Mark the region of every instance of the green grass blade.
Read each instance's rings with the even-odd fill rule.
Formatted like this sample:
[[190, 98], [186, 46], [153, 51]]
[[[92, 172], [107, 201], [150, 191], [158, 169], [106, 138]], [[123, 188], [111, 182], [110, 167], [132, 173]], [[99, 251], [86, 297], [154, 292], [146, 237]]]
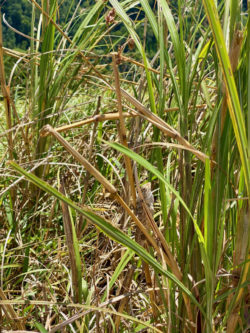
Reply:
[[227, 99], [228, 107], [233, 127], [238, 148], [244, 172], [245, 181], [248, 195], [250, 194], [250, 170], [248, 162], [248, 148], [245, 125], [243, 116], [239, 100], [237, 89], [235, 83], [231, 66], [223, 34], [214, 0], [203, 0], [204, 5], [209, 23], [213, 33], [215, 45], [222, 70], [223, 75], [226, 88], [227, 95]]
[[210, 176], [211, 178], [210, 171], [210, 162], [207, 158], [205, 165], [205, 181], [204, 202], [204, 230], [205, 248], [210, 262], [210, 266], [212, 264], [213, 254], [213, 250], [214, 250], [213, 246], [214, 234], [213, 225], [214, 227], [213, 218], [213, 213], [212, 208], [213, 210], [211, 199], [211, 187]]
[[112, 287], [119, 276], [123, 271], [125, 267], [134, 255], [134, 252], [129, 249], [124, 253], [124, 254], [121, 259], [114, 272], [109, 282], [109, 284], [108, 289], [106, 289], [102, 297], [101, 301], [104, 302], [107, 295], [107, 290], [112, 288]]
[[157, 40], [158, 38], [158, 26], [157, 21], [153, 12], [147, 0], [141, 0], [141, 4], [148, 19], [151, 27], [153, 31], [156, 38]]
[[72, 40], [73, 44], [74, 45], [80, 37], [84, 36], [86, 32], [85, 31], [85, 30], [90, 23], [91, 21], [101, 9], [102, 8], [104, 4], [103, 0], [100, 0], [96, 2], [96, 3], [91, 9], [87, 15], [84, 19], [74, 36]]
[[[72, 278], [72, 287], [74, 295], [74, 300], [77, 304], [82, 302], [82, 280], [81, 261], [79, 248], [78, 239], [76, 233], [74, 222], [72, 214], [72, 209], [68, 205], [61, 201], [62, 210], [63, 214], [63, 220], [64, 228], [70, 261]], [[58, 179], [59, 189], [60, 192], [67, 197], [65, 191], [64, 182]], [[59, 179], [59, 173], [58, 176]]]
[[[214, 293], [212, 268], [213, 264], [214, 242], [214, 230], [213, 215], [211, 197], [211, 184], [210, 180], [211, 176], [210, 171], [210, 162], [207, 158], [205, 165], [205, 189], [204, 198], [204, 220], [205, 248], [207, 255], [208, 259], [207, 263], [204, 263], [205, 268], [206, 284], [207, 314], [210, 322], [212, 325], [212, 310]], [[209, 328], [207, 325], [207, 332], [209, 332]]]
[[35, 322], [35, 325], [40, 332], [43, 333], [48, 333], [48, 332], [43, 325], [37, 322]]
[[[174, 18], [168, 5], [167, 1], [163, 0], [159, 0], [160, 3], [162, 7], [163, 14], [165, 18], [171, 37], [173, 44], [178, 70], [180, 83], [181, 87], [181, 91], [185, 91], [186, 82], [185, 81], [185, 68], [186, 66], [184, 52], [184, 47], [180, 40], [174, 19]], [[184, 96], [181, 97], [184, 98]]]

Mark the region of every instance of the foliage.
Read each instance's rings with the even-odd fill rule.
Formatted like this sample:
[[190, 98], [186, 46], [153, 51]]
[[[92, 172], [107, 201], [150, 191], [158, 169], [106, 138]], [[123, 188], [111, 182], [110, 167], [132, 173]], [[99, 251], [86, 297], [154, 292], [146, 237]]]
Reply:
[[[247, 122], [249, 115], [250, 78], [249, 67], [250, 23], [245, 2], [206, 0], [186, 1], [110, 0], [86, 1], [77, 9], [77, 1], [42, 1], [42, 9], [33, 1], [30, 30], [20, 29], [31, 37], [29, 50], [22, 54], [10, 49], [10, 55], [17, 58], [9, 76], [4, 77], [2, 48], [0, 48], [0, 65], [3, 102], [0, 124], [3, 129], [0, 151], [0, 218], [3, 226], [0, 236], [0, 305], [4, 311], [1, 324], [5, 329], [30, 330], [53, 332], [65, 329], [70, 332], [138, 332], [143, 330], [161, 332], [242, 332], [248, 329], [247, 311], [249, 299], [249, 155]], [[19, 29], [17, 23], [25, 19], [20, 14], [22, 5], [21, 0], [12, 7], [19, 21], [11, 23]], [[27, 49], [28, 45], [21, 40], [19, 45]], [[41, 9], [43, 13], [40, 26], [38, 19]]]
[[[31, 24], [32, 6], [30, 2], [26, 0], [14, 0], [8, 1], [1, 0], [2, 4], [1, 8], [2, 14], [4, 14], [7, 22], [14, 28], [24, 34], [30, 36], [31, 30]], [[11, 30], [4, 24], [3, 27], [3, 39], [5, 47], [12, 49], [17, 48], [25, 50], [30, 46], [30, 41], [23, 36]], [[77, 5], [78, 1], [64, 0], [58, 2], [58, 23], [63, 26], [65, 25], [67, 20], [72, 14]], [[36, 14], [36, 26], [39, 19], [39, 11]], [[84, 1], [86, 6], [92, 5], [88, 1]], [[41, 4], [41, 1], [37, 1], [38, 4]]]

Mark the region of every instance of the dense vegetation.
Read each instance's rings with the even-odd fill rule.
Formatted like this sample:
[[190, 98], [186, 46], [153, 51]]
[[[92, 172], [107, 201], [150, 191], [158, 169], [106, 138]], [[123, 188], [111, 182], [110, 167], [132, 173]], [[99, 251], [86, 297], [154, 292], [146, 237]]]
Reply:
[[96, 1], [44, 0], [40, 2], [21, 0], [4, 2], [2, 10], [9, 25], [27, 36], [12, 31], [3, 24], [3, 49], [0, 42], [0, 76], [3, 102], [0, 109], [1, 142], [0, 147], [0, 328], [4, 331], [65, 332], [247, 332], [249, 328], [249, 200], [250, 182], [248, 132], [250, 101], [250, 30], [249, 9], [244, 1], [219, 1], [209, 0], [176, 1], [154, 0]]
[[[31, 32], [31, 25], [32, 5], [30, 1], [24, 0], [13, 0], [9, 1], [1, 0], [1, 10], [4, 15], [6, 20], [9, 25], [18, 31], [24, 34], [29, 36]], [[30, 46], [30, 40], [12, 30], [5, 24], [3, 24], [3, 38], [5, 47], [14, 49], [15, 48], [25, 50]], [[67, 19], [72, 16], [73, 12], [77, 8], [78, 1], [66, 0], [62, 0], [58, 2], [57, 21], [60, 25], [64, 26], [67, 22]], [[82, 1], [82, 6], [79, 7], [78, 14], [85, 8], [93, 5], [94, 1], [92, 0]], [[40, 14], [37, 10], [36, 15], [36, 24], [37, 26]], [[38, 4], [41, 5], [41, 1], [37, 1]]]
[[[31, 32], [31, 24], [32, 6], [30, 2], [26, 0], [17, 0], [7, 1], [1, 0], [2, 2], [1, 10], [7, 23], [3, 24], [3, 38], [5, 47], [13, 49], [15, 48], [25, 50], [30, 46], [30, 40], [24, 36], [15, 32], [15, 31], [8, 27], [8, 24], [21, 33], [29, 36]], [[67, 21], [76, 9], [76, 19], [73, 26], [71, 26], [69, 35], [73, 37], [80, 23], [78, 16], [92, 6], [96, 2], [93, 0], [87, 0], [81, 1], [80, 5], [78, 6], [79, 1], [75, 0], [58, 0], [57, 22], [61, 27], [65, 27], [68, 23]], [[138, 9], [134, 8], [131, 11], [131, 18], [139, 16], [144, 16], [143, 12], [138, 13]], [[113, 29], [114, 34], [119, 31], [120, 35], [126, 31], [122, 25], [119, 25]], [[153, 48], [156, 50], [155, 40], [153, 35], [150, 36], [154, 40], [150, 40], [148, 47]], [[36, 26], [38, 23], [40, 14], [37, 10], [36, 15]], [[153, 0], [148, 2], [153, 6]], [[36, 2], [41, 5], [41, 0]], [[142, 35], [143, 30], [142, 28], [141, 34], [139, 31], [139, 35]]]

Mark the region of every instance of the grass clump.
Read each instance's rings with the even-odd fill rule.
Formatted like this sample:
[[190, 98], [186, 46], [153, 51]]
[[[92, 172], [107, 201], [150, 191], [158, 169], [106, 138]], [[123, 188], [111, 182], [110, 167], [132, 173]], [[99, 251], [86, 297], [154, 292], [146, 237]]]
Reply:
[[[64, 26], [58, 24], [59, 1], [42, 1], [41, 6], [32, 0], [31, 47], [24, 55], [19, 54], [9, 78], [5, 77], [3, 61], [6, 50], [0, 47], [0, 64], [3, 105], [1, 109], [2, 140], [0, 165], [1, 181], [0, 193], [1, 245], [0, 289], [1, 325], [5, 331], [13, 330], [48, 332], [155, 332], [240, 332], [248, 330], [249, 230], [249, 154], [247, 125], [249, 97], [248, 81], [249, 19], [242, 3], [220, 1], [216, 8], [214, 0], [190, 1], [97, 1], [83, 11], [80, 2]], [[37, 13], [41, 19], [35, 30]]]

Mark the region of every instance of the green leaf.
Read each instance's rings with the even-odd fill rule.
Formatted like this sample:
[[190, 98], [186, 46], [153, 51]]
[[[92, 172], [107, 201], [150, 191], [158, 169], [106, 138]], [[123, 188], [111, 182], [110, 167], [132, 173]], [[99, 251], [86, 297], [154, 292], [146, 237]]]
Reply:
[[38, 330], [42, 333], [48, 333], [48, 332], [43, 325], [37, 322], [35, 322], [35, 325]]

